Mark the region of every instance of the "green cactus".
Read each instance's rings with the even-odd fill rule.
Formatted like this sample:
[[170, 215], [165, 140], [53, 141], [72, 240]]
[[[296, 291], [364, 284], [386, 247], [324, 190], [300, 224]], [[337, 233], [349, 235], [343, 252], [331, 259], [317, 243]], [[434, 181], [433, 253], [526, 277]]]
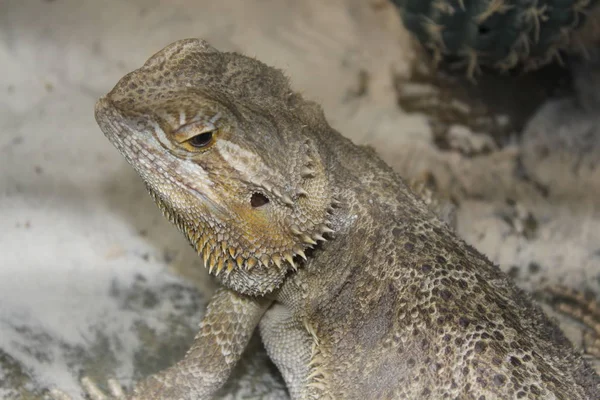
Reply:
[[468, 76], [473, 77], [481, 65], [504, 71], [519, 67], [530, 69], [539, 67], [559, 56], [559, 51], [572, 44], [570, 38], [573, 31], [582, 25], [590, 9], [596, 4], [598, 0], [392, 0], [400, 9], [404, 24], [433, 55], [436, 61], [447, 60], [460, 63], [466, 68]]

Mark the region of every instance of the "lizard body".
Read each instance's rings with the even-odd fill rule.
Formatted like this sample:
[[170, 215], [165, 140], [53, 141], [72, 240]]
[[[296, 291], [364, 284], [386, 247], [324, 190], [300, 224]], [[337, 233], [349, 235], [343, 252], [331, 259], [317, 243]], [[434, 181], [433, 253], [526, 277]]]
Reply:
[[329, 126], [320, 107], [292, 91], [282, 72], [241, 54], [220, 52], [202, 40], [188, 39], [171, 44], [148, 60], [143, 67], [125, 76], [96, 106], [96, 118], [103, 132], [139, 173], [163, 213], [180, 228], [222, 286], [211, 301], [193, 345], [183, 360], [170, 368], [139, 383], [128, 399], [208, 399], [223, 385], [257, 325], [268, 353], [282, 374], [293, 399], [357, 399], [448, 398], [457, 399], [528, 398], [585, 399], [600, 398], [600, 380], [538, 306], [484, 256], [458, 238], [375, 152], [352, 143]]

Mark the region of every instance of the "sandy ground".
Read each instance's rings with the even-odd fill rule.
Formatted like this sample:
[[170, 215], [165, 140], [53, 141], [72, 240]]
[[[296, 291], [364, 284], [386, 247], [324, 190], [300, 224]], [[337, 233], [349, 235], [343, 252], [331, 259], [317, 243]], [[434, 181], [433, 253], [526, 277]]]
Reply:
[[[395, 10], [381, 1], [349, 0], [283, 0], [170, 0], [43, 1], [4, 0], [0, 8], [0, 398], [39, 399], [47, 387], [58, 387], [80, 397], [78, 377], [85, 372], [102, 381], [113, 375], [127, 384], [178, 359], [185, 351], [213, 287], [199, 261], [176, 230], [165, 221], [146, 194], [141, 181], [101, 133], [93, 118], [93, 104], [124, 74], [141, 65], [151, 54], [173, 41], [187, 37], [203, 37], [219, 49], [240, 51], [286, 70], [295, 88], [322, 104], [332, 125], [358, 143], [372, 145], [405, 177], [426, 177], [434, 182], [440, 193], [458, 204], [458, 232], [516, 278], [520, 285], [532, 291], [552, 282], [597, 290], [600, 267], [600, 175], [596, 166], [600, 151], [597, 109], [585, 111], [571, 98], [548, 103], [527, 126], [525, 138], [501, 143], [486, 131], [475, 131], [468, 123], [446, 122], [446, 148], [440, 149], [428, 105], [418, 112], [399, 107], [398, 95], [451, 105], [467, 116], [475, 112], [473, 106], [440, 96], [440, 88], [412, 80], [415, 54]], [[255, 394], [271, 387], [270, 398], [285, 398], [285, 392], [263, 358], [255, 357], [238, 373], [259, 385], [243, 389]], [[564, 325], [576, 344], [581, 344], [581, 327], [566, 320]], [[511, 117], [500, 112], [491, 116], [502, 126]]]

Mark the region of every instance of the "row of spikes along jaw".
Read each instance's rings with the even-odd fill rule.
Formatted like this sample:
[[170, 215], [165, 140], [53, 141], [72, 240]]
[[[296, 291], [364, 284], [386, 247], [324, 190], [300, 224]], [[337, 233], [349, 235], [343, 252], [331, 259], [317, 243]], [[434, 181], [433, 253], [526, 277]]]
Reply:
[[267, 239], [268, 245], [241, 244], [239, 239], [235, 241], [235, 228], [229, 224], [225, 225], [207, 216], [200, 221], [194, 221], [193, 225], [189, 220], [174, 212], [150, 189], [150, 193], [167, 219], [176, 226], [188, 239], [202, 259], [210, 274], [217, 276], [224, 273], [226, 277], [237, 268], [249, 272], [257, 268], [297, 269], [297, 262], [307, 261], [307, 251], [328, 240], [334, 232], [331, 226], [331, 216], [341, 203], [334, 196], [330, 189], [324, 166], [315, 151], [308, 138], [301, 146], [301, 161], [292, 167], [291, 190], [284, 190], [280, 185], [268, 180], [255, 184], [259, 192], [264, 193], [269, 200], [274, 200], [285, 207], [286, 219], [279, 230], [275, 227]]

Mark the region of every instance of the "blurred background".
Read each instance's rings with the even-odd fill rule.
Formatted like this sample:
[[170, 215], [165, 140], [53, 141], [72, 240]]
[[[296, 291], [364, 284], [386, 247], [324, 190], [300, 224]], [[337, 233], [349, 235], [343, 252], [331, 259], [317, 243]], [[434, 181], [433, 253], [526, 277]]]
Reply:
[[[127, 385], [178, 360], [187, 349], [214, 287], [192, 249], [153, 204], [140, 179], [102, 134], [93, 117], [94, 102], [120, 79], [170, 42], [189, 37], [203, 37], [219, 50], [242, 52], [286, 71], [295, 89], [322, 104], [332, 126], [357, 143], [371, 146], [405, 178], [422, 180], [455, 207], [459, 234], [510, 274], [520, 286], [534, 294], [547, 285], [558, 284], [598, 294], [600, 271], [600, 105], [600, 76], [593, 57], [570, 56], [529, 73], [498, 74], [485, 69], [473, 79], [466, 73], [468, 62], [457, 69], [434, 66], [431, 55], [421, 44], [427, 40], [406, 30], [397, 6], [386, 0], [163, 0], [0, 0], [0, 397], [4, 399], [43, 399], [47, 388], [58, 387], [80, 399], [79, 377], [86, 374], [102, 382], [113, 375]], [[287, 398], [280, 379], [257, 343], [237, 373], [254, 383], [245, 388], [230, 386], [221, 398], [237, 398], [246, 389], [247, 398]], [[586, 327], [555, 313], [575, 346], [583, 347]]]

